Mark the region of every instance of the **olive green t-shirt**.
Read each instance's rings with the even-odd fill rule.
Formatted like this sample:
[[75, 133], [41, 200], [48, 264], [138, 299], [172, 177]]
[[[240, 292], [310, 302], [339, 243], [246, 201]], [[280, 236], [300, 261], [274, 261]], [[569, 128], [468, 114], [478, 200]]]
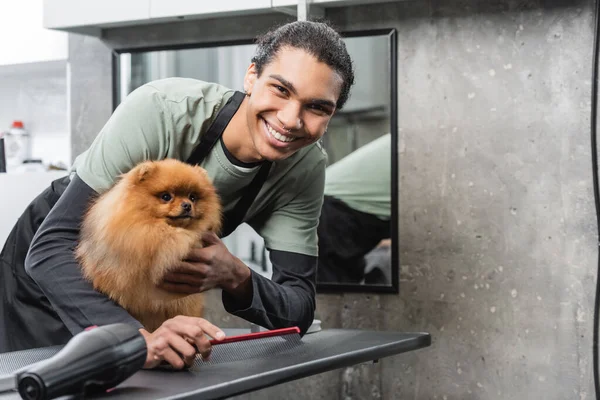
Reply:
[[[102, 193], [111, 187], [119, 176], [127, 172], [142, 161], [170, 158], [186, 161], [227, 101], [233, 95], [234, 90], [215, 84], [187, 78], [169, 78], [148, 83], [130, 93], [116, 109], [88, 150], [76, 158], [72, 170], [88, 185], [98, 193]], [[317, 226], [323, 199], [326, 161], [326, 153], [318, 142], [298, 151], [287, 159], [273, 163], [269, 176], [246, 215], [245, 221], [264, 239], [268, 249], [293, 252], [314, 256], [318, 255], [317, 240]], [[260, 168], [238, 168], [229, 161], [221, 145], [217, 143], [206, 158], [200, 165], [207, 170], [220, 196], [225, 212], [232, 209]]]
[[361, 147], [327, 168], [325, 182], [325, 194], [337, 198], [356, 210], [374, 215], [384, 220], [389, 220], [391, 213], [391, 134], [387, 133]]

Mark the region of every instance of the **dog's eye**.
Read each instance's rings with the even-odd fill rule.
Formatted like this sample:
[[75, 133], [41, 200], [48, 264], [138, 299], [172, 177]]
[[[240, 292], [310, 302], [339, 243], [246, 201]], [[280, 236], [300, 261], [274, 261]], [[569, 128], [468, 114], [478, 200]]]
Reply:
[[168, 202], [171, 201], [172, 197], [169, 193], [164, 193], [160, 195], [160, 198], [164, 201]]
[[189, 200], [193, 202], [196, 202], [198, 200], [198, 196], [194, 193], [193, 193], [189, 195]]

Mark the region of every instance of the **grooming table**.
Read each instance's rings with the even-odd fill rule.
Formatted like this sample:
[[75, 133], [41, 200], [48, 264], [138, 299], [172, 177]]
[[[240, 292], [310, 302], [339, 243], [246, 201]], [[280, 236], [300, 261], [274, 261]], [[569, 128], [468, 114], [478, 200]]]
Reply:
[[[291, 346], [275, 348], [254, 348], [252, 342], [247, 342], [248, 349], [243, 354], [231, 355], [219, 354], [220, 348], [224, 351], [226, 344], [213, 346], [213, 351], [208, 363], [197, 361], [189, 370], [179, 371], [141, 370], [108, 393], [92, 398], [121, 399], [157, 399], [161, 398], [178, 399], [220, 399], [249, 392], [328, 371], [377, 360], [386, 357], [426, 347], [432, 343], [429, 333], [411, 333], [337, 329], [326, 329], [315, 333], [307, 334], [298, 342]], [[37, 361], [48, 358], [57, 352], [61, 347], [47, 348], [0, 354], [0, 373], [7, 373]], [[21, 399], [17, 392], [0, 393], [0, 400]], [[223, 329], [228, 336], [249, 333], [247, 329]]]

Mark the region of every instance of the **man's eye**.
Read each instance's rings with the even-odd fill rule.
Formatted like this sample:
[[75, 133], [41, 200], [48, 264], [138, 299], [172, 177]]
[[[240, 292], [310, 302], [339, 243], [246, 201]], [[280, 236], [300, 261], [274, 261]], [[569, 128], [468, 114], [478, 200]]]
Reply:
[[309, 107], [308, 108], [320, 114], [331, 114], [331, 112], [329, 109], [322, 106], [318, 104], [311, 104], [307, 106]]
[[277, 85], [276, 84], [275, 88], [281, 92], [281, 93], [286, 94], [288, 93], [287, 89], [281, 86]]
[[163, 201], [168, 202], [172, 200], [172, 196], [168, 193], [164, 193], [160, 195], [160, 197]]

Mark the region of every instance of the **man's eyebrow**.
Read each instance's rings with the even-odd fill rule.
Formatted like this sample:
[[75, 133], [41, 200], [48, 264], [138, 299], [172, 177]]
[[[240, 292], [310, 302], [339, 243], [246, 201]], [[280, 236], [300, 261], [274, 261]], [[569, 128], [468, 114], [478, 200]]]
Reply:
[[[269, 77], [277, 80], [291, 92], [297, 95], [297, 92], [293, 84], [278, 74], [270, 74]], [[312, 104], [326, 106], [333, 108], [335, 108], [336, 104], [330, 100], [320, 99], [311, 99], [310, 102]]]
[[297, 95], [297, 92], [293, 84], [281, 76], [277, 74], [272, 74], [268, 76], [277, 80], [293, 93]]
[[335, 108], [336, 104], [333, 102], [329, 100], [319, 99], [312, 99], [309, 101], [311, 104], [318, 105], [326, 106], [328, 107]]

